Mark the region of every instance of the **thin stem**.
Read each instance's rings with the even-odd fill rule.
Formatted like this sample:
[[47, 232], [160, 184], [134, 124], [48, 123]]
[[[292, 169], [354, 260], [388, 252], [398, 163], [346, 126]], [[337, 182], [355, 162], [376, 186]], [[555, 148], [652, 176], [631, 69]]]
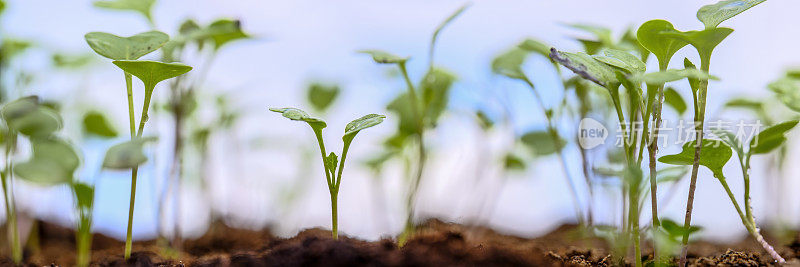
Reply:
[[338, 189], [335, 189], [330, 191], [331, 200], [332, 214], [332, 236], [334, 240], [338, 240], [338, 208], [337, 204], [338, 194]]
[[[426, 154], [424, 142], [424, 125], [423, 118], [420, 111], [419, 101], [416, 94], [416, 90], [409, 77], [406, 67], [405, 62], [397, 64], [407, 85], [412, 113], [417, 123], [418, 149], [418, 161], [415, 178], [412, 185], [411, 191], [407, 200], [407, 215], [406, 224], [403, 236], [407, 236], [414, 228], [413, 223], [414, 207], [414, 203], [421, 183], [424, 167], [426, 160]], [[403, 242], [401, 239], [401, 245]]]
[[522, 80], [530, 87], [533, 94], [547, 120], [547, 129], [560, 160], [564, 174], [568, 184], [571, 193], [576, 214], [576, 218], [582, 226], [584, 224], [583, 213], [577, 191], [567, 165], [566, 160], [559, 146], [560, 141], [561, 141], [555, 128], [552, 117], [545, 107], [543, 100], [536, 89], [533, 83], [525, 76]]
[[[694, 198], [699, 167], [700, 155], [702, 147], [703, 135], [703, 128], [705, 113], [706, 99], [708, 84], [708, 80], [700, 80], [698, 92], [698, 96], [695, 99], [695, 122], [696, 140], [694, 158], [690, 182], [684, 225], [685, 230], [682, 239], [682, 246], [681, 255], [678, 266], [682, 267], [686, 265], [686, 258], [688, 251], [688, 242]], [[705, 73], [709, 73], [709, 68], [710, 58], [706, 56], [701, 58], [701, 68]]]
[[127, 95], [129, 111], [129, 122], [131, 138], [135, 137], [136, 130], [135, 121], [135, 117], [133, 103], [132, 79], [132, 74], [125, 72], [125, 76], [127, 91]]
[[640, 243], [639, 225], [638, 206], [638, 183], [634, 184], [632, 182], [629, 197], [629, 201], [631, 206], [629, 210], [629, 216], [632, 229], [631, 234], [633, 236], [634, 246], [634, 263], [636, 267], [642, 267]]
[[[745, 193], [744, 197], [745, 203], [745, 215], [743, 216], [735, 200], [730, 192], [728, 193], [737, 209], [744, 225], [753, 237], [768, 253], [776, 261], [781, 264], [785, 263], [785, 261], [763, 237], [760, 233], [760, 230], [757, 225], [754, 217], [752, 213], [752, 207], [750, 206], [749, 185], [750, 157], [749, 153], [744, 160], [740, 159], [745, 186]], [[727, 191], [727, 186], [723, 184]]]
[[132, 169], [132, 177], [129, 209], [128, 218], [127, 233], [126, 237], [124, 257], [126, 260], [130, 258], [132, 247], [132, 229], [134, 208], [136, 188], [137, 177], [138, 171], [138, 166], [133, 168]]
[[313, 128], [316, 137], [320, 150], [324, 167], [325, 169], [326, 180], [329, 188], [329, 190], [333, 187], [333, 183], [334, 184], [332, 180], [330, 171], [327, 169], [327, 165], [325, 164], [326, 152], [324, 142], [322, 137], [322, 133], [321, 129]]
[[[658, 149], [658, 140], [661, 123], [661, 119], [664, 97], [664, 84], [658, 85], [657, 97], [657, 102], [653, 103], [653, 117], [654, 123], [652, 131], [651, 140], [649, 146], [649, 160], [650, 182], [651, 209], [652, 219], [652, 226], [653, 256], [654, 262], [656, 266], [660, 265], [659, 260], [657, 241], [658, 235], [658, 229], [660, 225], [658, 214], [657, 182], [656, 156]], [[664, 71], [667, 69], [668, 61], [662, 65], [660, 61], [659, 70]]]
[[22, 252], [20, 244], [19, 235], [17, 224], [15, 203], [13, 193], [13, 165], [11, 157], [15, 149], [16, 139], [16, 133], [11, 130], [8, 133], [8, 143], [5, 150], [6, 157], [6, 167], [3, 173], [2, 184], [5, 198], [4, 198], [6, 209], [6, 218], [11, 238], [11, 251], [13, 263], [20, 264], [22, 261]]

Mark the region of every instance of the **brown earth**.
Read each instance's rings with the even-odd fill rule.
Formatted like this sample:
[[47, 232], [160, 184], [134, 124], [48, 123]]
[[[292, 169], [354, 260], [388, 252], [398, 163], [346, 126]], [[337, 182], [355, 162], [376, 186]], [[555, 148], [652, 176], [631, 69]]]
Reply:
[[[217, 224], [201, 238], [184, 242], [182, 253], [172, 253], [152, 241], [134, 242], [134, 252], [127, 262], [122, 257], [124, 243], [99, 234], [94, 235], [92, 261], [92, 266], [612, 266], [615, 262], [609, 254], [607, 245], [601, 239], [584, 235], [573, 225], [564, 225], [541, 237], [529, 239], [501, 234], [486, 228], [445, 223], [437, 220], [430, 220], [420, 226], [416, 234], [401, 248], [391, 239], [369, 242], [343, 236], [337, 241], [333, 240], [329, 231], [316, 228], [305, 230], [288, 239], [274, 237], [268, 230], [254, 231], [230, 228], [222, 224]], [[691, 245], [690, 262], [691, 266], [768, 266], [772, 264], [770, 259], [754, 241], [747, 239], [735, 244], [715, 244], [701, 241]], [[36, 253], [26, 249], [25, 260], [27, 266], [73, 266], [75, 258], [74, 232], [69, 229], [42, 222], [38, 228], [40, 246]], [[800, 240], [789, 244], [775, 244], [778, 252], [791, 264], [800, 265]], [[2, 266], [13, 265], [4, 255], [0, 260]]]

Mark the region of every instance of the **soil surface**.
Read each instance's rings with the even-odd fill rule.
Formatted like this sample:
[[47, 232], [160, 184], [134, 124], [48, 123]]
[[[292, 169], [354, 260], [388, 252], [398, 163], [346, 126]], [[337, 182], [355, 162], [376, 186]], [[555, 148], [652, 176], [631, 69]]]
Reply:
[[[339, 241], [332, 240], [330, 231], [315, 228], [305, 230], [288, 239], [274, 237], [268, 230], [254, 231], [229, 228], [222, 224], [217, 224], [200, 239], [184, 241], [182, 253], [171, 252], [153, 241], [134, 242], [134, 252], [129, 260], [122, 259], [124, 243], [99, 234], [94, 234], [92, 261], [92, 266], [614, 266], [617, 262], [610, 256], [608, 247], [602, 239], [581, 234], [574, 225], [564, 225], [539, 238], [527, 239], [498, 233], [486, 228], [445, 223], [437, 220], [430, 220], [418, 227], [416, 234], [401, 249], [392, 238], [372, 242], [346, 237], [341, 232]], [[690, 247], [690, 266], [771, 266], [773, 262], [754, 241], [747, 239], [735, 244], [714, 244], [706, 242], [695, 242]], [[25, 261], [27, 266], [73, 266], [75, 258], [74, 232], [69, 229], [46, 223], [40, 223], [38, 229], [40, 247], [35, 251], [26, 248]], [[800, 239], [788, 244], [773, 243], [789, 265], [800, 265]], [[13, 265], [4, 255], [0, 260], [2, 266]], [[645, 261], [652, 255], [643, 255]]]

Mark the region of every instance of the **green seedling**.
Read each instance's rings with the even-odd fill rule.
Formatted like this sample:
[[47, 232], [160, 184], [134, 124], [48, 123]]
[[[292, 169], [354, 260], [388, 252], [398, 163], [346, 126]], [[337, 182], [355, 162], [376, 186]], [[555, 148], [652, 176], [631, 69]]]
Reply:
[[319, 112], [323, 112], [327, 110], [336, 99], [339, 96], [340, 90], [339, 86], [335, 85], [329, 85], [318, 83], [312, 83], [308, 88], [307, 93], [307, 97], [308, 101], [315, 110]]
[[[696, 49], [701, 62], [700, 69], [709, 74], [711, 58], [714, 48], [734, 31], [728, 28], [717, 28], [719, 24], [766, 0], [724, 0], [715, 4], [703, 6], [697, 11], [697, 18], [706, 25], [704, 30], [683, 32], [673, 29], [669, 29], [662, 32], [666, 36], [688, 43]], [[690, 80], [694, 98], [695, 116], [696, 144], [694, 156], [694, 162], [691, 176], [684, 227], [688, 229], [690, 227], [695, 187], [696, 188], [697, 173], [700, 163], [703, 134], [703, 125], [705, 117], [708, 80]], [[688, 251], [688, 230], [683, 239], [683, 246], [679, 266], [684, 266], [686, 262], [686, 255]], [[694, 66], [686, 59], [684, 64], [688, 68]]]
[[[141, 138], [143, 133], [146, 122], [149, 118], [148, 113], [151, 100], [155, 87], [159, 82], [182, 75], [190, 71], [193, 67], [178, 63], [166, 63], [151, 61], [121, 60], [117, 60], [112, 62], [125, 72], [137, 77], [143, 82], [145, 91], [144, 100], [136, 138]], [[135, 198], [135, 193], [138, 165], [132, 167], [132, 172], [131, 199], [130, 203], [125, 255], [126, 259], [130, 256], [132, 240], [132, 223]], [[129, 113], [133, 113], [132, 106], [129, 106]]]
[[16, 150], [18, 135], [21, 134], [31, 139], [47, 137], [61, 128], [62, 122], [61, 117], [52, 109], [43, 105], [35, 95], [18, 99], [4, 105], [0, 112], [6, 127], [3, 130], [3, 136], [2, 141], [5, 146], [5, 169], [0, 173], [2, 180], [2, 184], [7, 217], [6, 218], [10, 238], [11, 256], [13, 261], [18, 264], [22, 262], [22, 252], [16, 216], [16, 207], [14, 199], [13, 185], [14, 170], [13, 155]]
[[402, 246], [415, 229], [413, 218], [416, 198], [422, 179], [427, 156], [424, 139], [426, 129], [435, 127], [448, 102], [448, 95], [455, 78], [452, 74], [434, 66], [434, 54], [436, 42], [443, 29], [467, 9], [468, 5], [460, 8], [453, 13], [440, 24], [436, 28], [432, 36], [429, 49], [428, 70], [419, 83], [418, 89], [411, 80], [407, 71], [406, 64], [410, 57], [404, 57], [378, 50], [362, 50], [357, 52], [369, 55], [376, 63], [396, 65], [399, 69], [406, 84], [407, 92], [399, 95], [386, 108], [398, 115], [398, 133], [387, 140], [386, 144], [394, 149], [401, 148], [409, 141], [412, 136], [416, 137], [418, 154], [416, 168], [412, 180], [411, 188], [406, 200], [406, 209], [407, 215], [404, 230], [398, 238], [398, 243]]
[[327, 156], [322, 135], [322, 131], [327, 125], [324, 121], [310, 116], [305, 112], [299, 109], [293, 108], [270, 108], [270, 111], [280, 113], [287, 118], [296, 121], [303, 121], [309, 124], [315, 134], [320, 150], [328, 186], [331, 198], [332, 216], [332, 236], [334, 240], [338, 239], [338, 211], [337, 206], [338, 194], [347, 153], [352, 142], [355, 137], [360, 131], [382, 123], [385, 118], [385, 115], [371, 114], [367, 115], [352, 121], [346, 125], [343, 139], [343, 149], [341, 153], [341, 161], [333, 151]]
[[[661, 252], [665, 252], [672, 256], [678, 255], [681, 244], [681, 240], [686, 230], [682, 225], [678, 225], [675, 221], [668, 219], [660, 219], [660, 226], [655, 233], [658, 235], [657, 242], [655, 244]], [[699, 232], [703, 228], [696, 226], [692, 226], [689, 230], [689, 235]]]
[[748, 146], [744, 146], [742, 141], [735, 134], [723, 130], [719, 130], [715, 132], [721, 139], [735, 151], [738, 157], [742, 173], [744, 184], [744, 214], [723, 179], [720, 181], [731, 199], [745, 227], [751, 235], [768, 253], [777, 262], [781, 264], [786, 262], [763, 237], [757, 225], [753, 214], [750, 195], [750, 160], [753, 155], [767, 154], [779, 148], [787, 141], [786, 134], [798, 124], [798, 120], [792, 120], [769, 127], [761, 131], [758, 135], [751, 139]]
[[91, 259], [91, 249], [92, 237], [91, 233], [93, 200], [94, 196], [94, 187], [78, 181], [74, 174], [80, 164], [80, 160], [72, 145], [55, 137], [38, 137], [31, 140], [33, 151], [32, 155], [28, 161], [17, 164], [14, 169], [14, 173], [21, 178], [37, 185], [46, 186], [68, 185], [72, 191], [75, 199], [75, 208], [78, 214], [78, 220], [76, 238], [77, 253], [76, 260], [76, 266], [88, 266]]
[[519, 139], [531, 148], [536, 156], [542, 156], [557, 153], [559, 157], [571, 195], [575, 209], [576, 217], [581, 224], [584, 224], [583, 213], [577, 191], [574, 182], [569, 173], [565, 158], [562, 152], [562, 148], [566, 145], [566, 141], [559, 135], [554, 122], [555, 121], [553, 109], [546, 106], [537, 89], [522, 69], [523, 64], [530, 51], [546, 56], [548, 51], [547, 46], [537, 41], [531, 39], [527, 39], [518, 46], [506, 52], [495, 58], [492, 62], [492, 71], [497, 74], [505, 76], [509, 78], [524, 82], [531, 90], [547, 122], [547, 132], [531, 132], [525, 134]]
[[95, 136], [103, 138], [113, 138], [118, 136], [118, 132], [112, 125], [107, 117], [102, 113], [98, 111], [93, 110], [86, 112], [83, 116], [83, 129], [85, 133]]

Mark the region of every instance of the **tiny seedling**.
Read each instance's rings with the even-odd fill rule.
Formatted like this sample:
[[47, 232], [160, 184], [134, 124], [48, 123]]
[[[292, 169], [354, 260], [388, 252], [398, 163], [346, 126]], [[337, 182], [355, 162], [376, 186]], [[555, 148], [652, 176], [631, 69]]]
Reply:
[[[686, 42], [695, 48], [700, 59], [700, 70], [709, 74], [711, 58], [713, 51], [733, 30], [728, 28], [718, 28], [720, 23], [737, 15], [766, 0], [724, 0], [711, 5], [707, 5], [700, 8], [697, 13], [697, 17], [705, 26], [704, 30], [683, 32], [673, 29], [666, 29], [662, 34], [680, 41]], [[692, 211], [697, 178], [697, 172], [700, 165], [703, 134], [703, 125], [705, 118], [708, 84], [708, 80], [690, 80], [694, 99], [694, 116], [696, 136], [696, 145], [689, 189], [684, 227], [689, 230], [691, 221]], [[686, 255], [688, 251], [688, 235], [689, 231], [685, 231], [681, 256], [678, 265], [683, 267], [686, 263]], [[695, 67], [687, 58], [684, 64], [687, 68]]]
[[9, 234], [12, 260], [16, 263], [21, 263], [22, 259], [22, 252], [16, 216], [16, 206], [15, 204], [12, 184], [15, 171], [13, 160], [13, 155], [17, 147], [18, 135], [21, 134], [31, 139], [41, 138], [49, 136], [53, 133], [61, 128], [62, 122], [61, 117], [52, 109], [41, 104], [38, 97], [34, 96], [28, 96], [13, 101], [4, 105], [0, 113], [7, 128], [2, 130], [4, 135], [2, 140], [5, 144], [5, 167], [1, 173], [2, 177], [2, 184], [7, 217], [6, 218]]
[[396, 65], [399, 69], [406, 84], [407, 92], [399, 95], [386, 108], [398, 114], [398, 133], [388, 139], [386, 143], [396, 147], [401, 147], [409, 141], [411, 136], [416, 136], [418, 151], [416, 169], [411, 182], [411, 187], [406, 200], [406, 220], [404, 229], [397, 240], [401, 247], [414, 231], [414, 211], [416, 198], [423, 176], [427, 155], [424, 139], [426, 128], [433, 128], [448, 104], [448, 95], [455, 78], [452, 74], [434, 66], [434, 55], [436, 42], [443, 29], [464, 12], [469, 5], [465, 5], [455, 11], [436, 27], [431, 39], [428, 56], [428, 70], [419, 83], [419, 92], [409, 77], [406, 64], [410, 57], [403, 57], [379, 50], [362, 50], [357, 52], [369, 55], [377, 64], [385, 64]]
[[[86, 33], [85, 38], [88, 44], [96, 53], [107, 58], [114, 60], [114, 64], [121, 68], [124, 72], [126, 81], [129, 117], [130, 133], [131, 139], [141, 138], [144, 126], [148, 118], [148, 113], [151, 97], [157, 83], [183, 74], [191, 70], [191, 67], [177, 63], [164, 63], [149, 61], [135, 61], [139, 58], [156, 50], [168, 42], [169, 36], [163, 33], [155, 31], [151, 31], [128, 37], [121, 37], [111, 34], [99, 32]], [[132, 76], [136, 76], [144, 83], [145, 91], [144, 103], [138, 131], [136, 127], [133, 102]], [[138, 165], [132, 167], [132, 178], [129, 214], [125, 251], [124, 255], [126, 259], [130, 257], [132, 241], [132, 218], [138, 170]]]
[[761, 235], [760, 230], [756, 224], [752, 209], [750, 194], [750, 160], [753, 155], [766, 154], [775, 150], [780, 147], [787, 141], [786, 134], [798, 124], [798, 120], [792, 120], [769, 127], [763, 130], [756, 136], [750, 140], [749, 145], [745, 147], [740, 139], [734, 134], [730, 132], [718, 129], [714, 132], [724, 142], [734, 150], [738, 157], [742, 173], [744, 184], [744, 214], [724, 180], [725, 179], [719, 179], [734, 204], [745, 227], [751, 235], [768, 253], [777, 262], [782, 264], [786, 262]]
[[347, 153], [352, 142], [355, 137], [361, 130], [372, 127], [381, 123], [385, 120], [385, 115], [371, 114], [367, 115], [352, 121], [346, 125], [343, 139], [343, 148], [340, 161], [335, 153], [331, 152], [327, 157], [323, 138], [322, 131], [327, 125], [324, 121], [310, 116], [305, 112], [299, 109], [293, 108], [270, 108], [270, 111], [280, 113], [287, 118], [296, 121], [303, 121], [309, 124], [315, 134], [320, 150], [331, 200], [332, 214], [332, 235], [333, 239], [338, 239], [338, 211], [337, 206], [338, 194]]

